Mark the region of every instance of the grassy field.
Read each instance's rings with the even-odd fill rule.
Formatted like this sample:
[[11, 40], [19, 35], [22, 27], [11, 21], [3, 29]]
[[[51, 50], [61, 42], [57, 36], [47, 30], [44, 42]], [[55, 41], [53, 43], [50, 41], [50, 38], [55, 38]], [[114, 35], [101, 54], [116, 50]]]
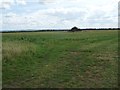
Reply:
[[84, 31], [80, 32], [44, 32], [12, 33], [3, 33], [3, 41], [2, 45], [3, 45], [2, 51], [3, 55], [2, 59], [3, 59], [2, 63], [3, 69], [3, 87], [6, 88], [61, 88], [113, 88], [118, 87], [118, 35], [118, 31]]

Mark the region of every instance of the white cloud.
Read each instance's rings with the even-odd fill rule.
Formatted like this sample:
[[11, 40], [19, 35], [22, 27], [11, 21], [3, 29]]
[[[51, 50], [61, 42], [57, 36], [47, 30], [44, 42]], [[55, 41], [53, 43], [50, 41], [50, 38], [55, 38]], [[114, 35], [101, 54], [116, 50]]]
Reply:
[[16, 0], [16, 3], [22, 5], [26, 5], [26, 0]]
[[4, 29], [6, 27], [8, 27], [6, 25], [12, 26], [11, 29], [13, 27], [14, 28], [24, 29], [27, 28], [25, 29], [30, 28], [40, 27], [38, 28], [42, 27], [49, 28], [50, 25], [50, 27], [54, 27], [54, 25], [56, 25], [59, 20], [59, 18], [57, 17], [51, 16], [44, 14], [43, 14], [40, 12], [36, 12], [31, 14], [25, 15], [26, 14], [20, 15], [18, 15], [14, 13], [9, 13], [5, 15], [3, 19], [4, 19], [3, 24]]
[[[118, 8], [117, 4], [118, 0], [80, 0], [42, 0], [41, 3], [42, 1], [45, 5], [43, 6], [47, 8], [38, 8], [38, 10], [35, 10], [30, 13], [26, 13], [24, 12], [20, 13], [16, 13], [10, 12], [12, 13], [6, 13], [4, 16], [4, 21], [3, 26], [6, 28], [17, 29], [40, 28], [70, 28], [73, 26], [77, 26], [81, 28], [92, 27], [117, 27], [118, 25]], [[26, 5], [26, 1], [24, 0], [16, 0], [16, 2], [17, 4]], [[13, 5], [16, 3], [14, 2], [13, 2], [9, 5]], [[13, 0], [10, 0], [8, 1], [12, 1]]]
[[11, 6], [12, 5], [14, 4], [14, 0], [5, 0], [3, 1], [4, 0], [0, 1], [0, 8], [5, 9], [9, 9]]
[[2, 14], [0, 14], [0, 30], [2, 30], [2, 22], [3, 22], [2, 18]]
[[59, 0], [40, 0], [37, 2], [45, 4], [56, 3], [56, 1], [61, 1]]
[[0, 1], [0, 9], [10, 9], [11, 7], [12, 6], [16, 4], [22, 5], [26, 5], [26, 0], [4, 0]]
[[40, 10], [38, 12], [50, 14], [57, 14], [55, 13], [60, 14], [61, 13], [62, 14], [66, 14], [70, 13], [68, 14], [73, 13], [86, 12], [86, 9], [84, 9], [76, 7], [72, 7], [68, 8], [59, 7], [57, 8], [51, 8]]

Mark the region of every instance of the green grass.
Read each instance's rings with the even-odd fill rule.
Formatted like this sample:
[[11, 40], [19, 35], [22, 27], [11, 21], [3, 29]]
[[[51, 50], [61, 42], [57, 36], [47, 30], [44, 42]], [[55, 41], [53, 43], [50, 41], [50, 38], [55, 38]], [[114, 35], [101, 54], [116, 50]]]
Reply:
[[118, 35], [118, 31], [84, 31], [80, 32], [40, 32], [18, 33], [3, 33], [3, 41], [2, 45], [3, 45], [2, 55], [3, 81], [3, 87], [6, 88], [61, 88], [113, 88], [118, 87]]

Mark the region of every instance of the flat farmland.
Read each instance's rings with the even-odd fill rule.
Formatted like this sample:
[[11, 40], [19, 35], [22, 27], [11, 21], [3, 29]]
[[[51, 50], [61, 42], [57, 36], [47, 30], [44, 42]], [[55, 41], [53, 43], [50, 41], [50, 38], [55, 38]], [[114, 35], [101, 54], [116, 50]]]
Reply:
[[30, 32], [8, 33], [3, 33], [2, 36], [2, 66], [3, 72], [2, 71], [3, 78], [2, 76], [3, 82], [3, 88], [113, 88], [118, 87], [118, 31], [116, 30], [106, 30], [104, 31], [91, 31], [71, 32], [67, 32], [63, 31], [59, 32]]

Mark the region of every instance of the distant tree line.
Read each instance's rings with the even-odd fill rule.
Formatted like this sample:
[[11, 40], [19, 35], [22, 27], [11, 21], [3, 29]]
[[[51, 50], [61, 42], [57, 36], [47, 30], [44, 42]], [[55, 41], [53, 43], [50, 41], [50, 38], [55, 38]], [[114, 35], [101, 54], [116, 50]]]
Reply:
[[92, 28], [80, 29], [76, 27], [72, 27], [74, 28], [70, 28], [72, 29], [68, 31], [73, 32], [78, 31], [91, 30], [120, 30], [120, 28]]
[[12, 31], [0, 31], [2, 33], [11, 33], [15, 32], [13, 33], [22, 32], [46, 32], [50, 31], [48, 32], [53, 31], [65, 31], [74, 32], [79, 31], [92, 30], [120, 30], [120, 28], [92, 28], [80, 29], [76, 27], [74, 27], [70, 29], [51, 29], [37, 30], [20, 30], [14, 31], [16, 30]]

